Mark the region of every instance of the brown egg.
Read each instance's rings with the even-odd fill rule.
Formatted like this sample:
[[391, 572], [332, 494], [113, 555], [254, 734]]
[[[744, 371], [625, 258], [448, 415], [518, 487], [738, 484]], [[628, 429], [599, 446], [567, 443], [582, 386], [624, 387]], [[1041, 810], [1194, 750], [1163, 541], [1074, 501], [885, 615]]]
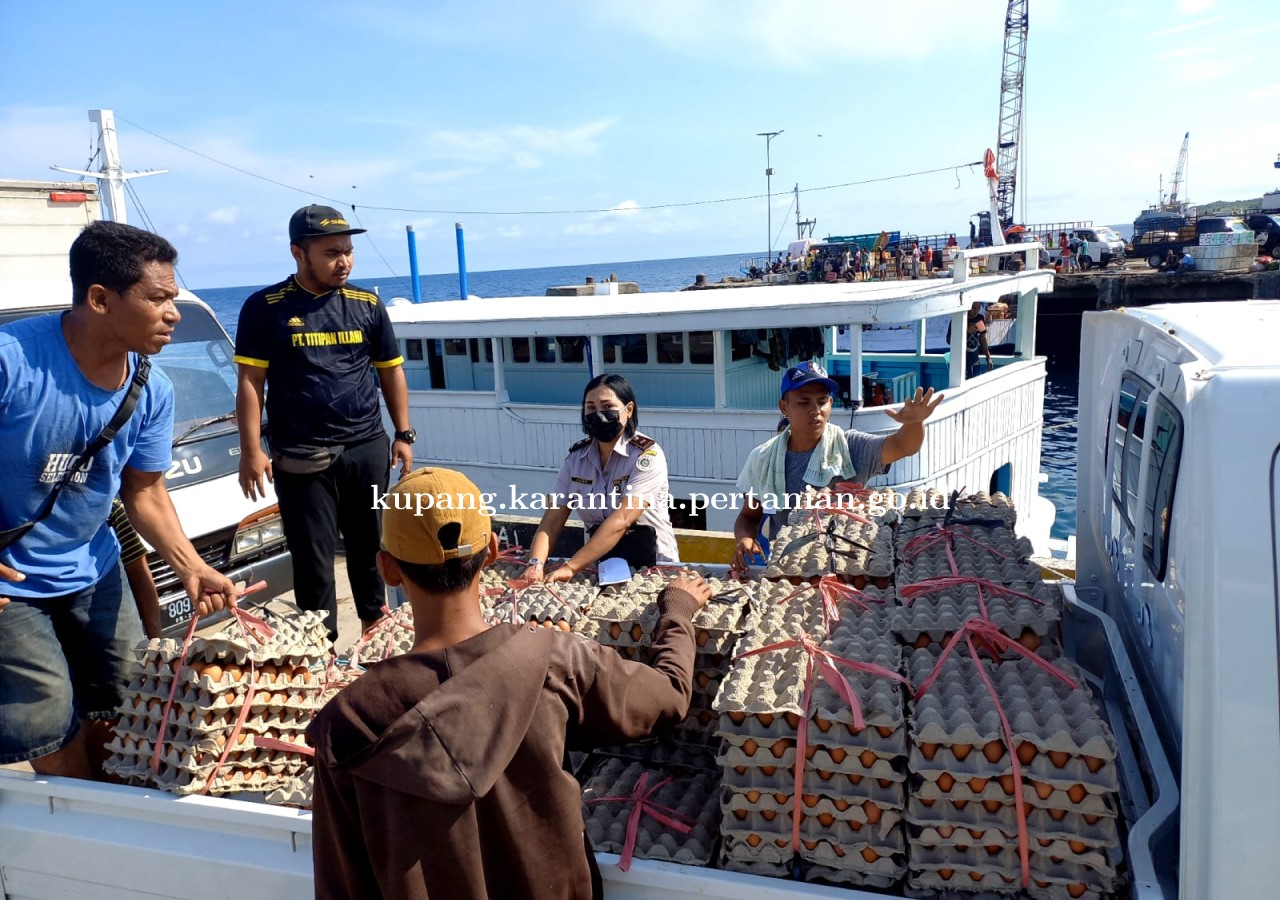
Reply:
[[850, 802], [842, 798], [835, 798], [833, 802], [838, 811], [844, 812], [851, 806]]
[[764, 766], [760, 768], [762, 774], [768, 777], [772, 777], [775, 773], [778, 767], [774, 766]]
[[147, 702], [146, 706], [147, 712], [160, 713], [163, 709], [163, 703], [159, 699], [153, 698]]
[[877, 779], [877, 784], [882, 788], [888, 788], [892, 787], [893, 783], [891, 779]]
[[845, 854], [844, 848], [838, 844], [830, 845], [832, 850], [837, 857], [843, 858]]
[[938, 826], [937, 831], [940, 837], [945, 840], [950, 838], [954, 832], [954, 826]]
[[803, 804], [807, 807], [811, 808], [817, 805], [820, 800], [819, 796], [815, 794], [802, 794], [801, 799]]
[[743, 753], [750, 757], [755, 755], [759, 745], [753, 738], [747, 738], [742, 745], [742, 749]]
[[793, 729], [797, 729], [799, 724], [799, 716], [793, 712], [784, 712], [784, 718], [789, 728]]
[[1006, 795], [1012, 796], [1015, 791], [1015, 780], [1013, 774], [1008, 774], [999, 776], [998, 780], [1001, 787]]
[[756, 718], [763, 727], [770, 727], [774, 720], [774, 715], [770, 713], [757, 713]]
[[938, 788], [945, 793], [949, 793], [955, 785], [955, 779], [949, 772], [943, 772], [937, 779]]
[[876, 762], [878, 758], [874, 752], [867, 748], [860, 753], [858, 759], [864, 768], [871, 768]]
[[743, 775], [746, 773], [746, 766], [733, 766], [734, 770], [736, 774]]
[[1101, 816], [1088, 814], [1083, 814], [1084, 821], [1090, 825], [1095, 825], [1099, 820]]
[[967, 833], [974, 839], [979, 841], [983, 836], [983, 831], [980, 829], [966, 829]]
[[1084, 755], [1083, 759], [1086, 766], [1091, 773], [1096, 773], [1102, 768], [1106, 761], [1099, 757]]
[[772, 796], [777, 804], [782, 805], [789, 803], [791, 799], [791, 796], [787, 794], [779, 792], [775, 792]]
[[864, 776], [853, 774], [848, 775], [848, 780], [851, 784], [856, 785], [860, 785]]
[[223, 666], [224, 671], [233, 683], [238, 683], [242, 681], [244, 677], [244, 673], [240, 666], [234, 663], [228, 663]]
[[734, 810], [733, 814], [737, 819], [741, 821], [746, 819], [748, 814], [746, 810], [738, 809], [740, 810]]
[[794, 742], [786, 739], [781, 739], [774, 742], [771, 748], [772, 755], [776, 758], [781, 758], [790, 748], [794, 746]]
[[1053, 766], [1060, 769], [1066, 766], [1069, 760], [1069, 754], [1063, 751], [1050, 751], [1048, 755]]
[[917, 649], [923, 649], [929, 647], [931, 643], [931, 637], [926, 633], [921, 633], [914, 642], [912, 646]]
[[1055, 821], [1061, 821], [1065, 818], [1067, 811], [1063, 809], [1050, 809], [1048, 812], [1051, 819]]
[[847, 755], [847, 751], [841, 747], [834, 747], [828, 751], [831, 758], [834, 763], [839, 764], [843, 762]]
[[869, 863], [873, 863], [880, 858], [877, 851], [870, 847], [866, 847], [859, 853], [865, 861]]
[[226, 742], [226, 736], [220, 733], [216, 735], [215, 734], [214, 739], [216, 746], [220, 749], [224, 747]]
[[1088, 848], [1082, 841], [1072, 839], [1068, 843], [1069, 847], [1073, 853], [1080, 854], [1084, 854]]
[[918, 747], [923, 757], [927, 760], [932, 760], [935, 756], [939, 747], [938, 743], [928, 742], [918, 744]]
[[963, 801], [957, 800], [952, 803], [953, 807], [957, 810], [963, 810], [967, 806], [969, 801]]
[[1054, 789], [1050, 784], [1042, 782], [1037, 782], [1027, 781], [1032, 786], [1037, 796], [1042, 800], [1048, 799], [1052, 794]]
[[742, 724], [745, 719], [745, 713], [741, 711], [729, 711], [727, 714], [731, 722], [735, 724]]
[[760, 846], [762, 839], [758, 834], [752, 833], [745, 838], [748, 845], [754, 848]]
[[818, 840], [802, 840], [801, 842], [807, 849], [811, 851], [815, 850], [818, 844]]
[[1037, 843], [1042, 847], [1048, 848], [1054, 842], [1050, 839], [1046, 838], [1037, 838]]
[[828, 733], [833, 723], [829, 720], [819, 717], [815, 717], [814, 723], [821, 733]]
[[995, 763], [1004, 757], [1006, 748], [1003, 742], [997, 740], [989, 742], [983, 746], [982, 751], [985, 758], [991, 763]]
[[1023, 630], [1017, 642], [1027, 649], [1033, 652], [1039, 649], [1042, 644], [1042, 638], [1028, 628]]
[[644, 635], [643, 627], [638, 623], [635, 623], [630, 630], [630, 635], [633, 642], [639, 643], [642, 639]]
[[974, 777], [968, 781], [968, 786], [973, 793], [978, 794], [984, 791], [989, 781], [987, 778]]
[[615, 640], [620, 638], [622, 631], [621, 623], [614, 622], [609, 625], [609, 633], [611, 638]]
[[1084, 895], [1087, 890], [1087, 885], [1083, 883], [1072, 883], [1067, 886], [1067, 891], [1070, 897], [1074, 898], [1078, 898]]
[[805, 758], [808, 760], [812, 760], [815, 756], [818, 748], [814, 745], [807, 745], [805, 753]]
[[863, 826], [863, 823], [855, 821], [847, 823], [850, 829], [856, 832], [861, 830]]
[[1002, 805], [1001, 801], [995, 800], [986, 800], [982, 802], [982, 804], [985, 810], [993, 814], [999, 811]]
[[1019, 762], [1023, 765], [1028, 765], [1034, 760], [1038, 753], [1038, 750], [1035, 745], [1028, 741], [1023, 741], [1017, 745], [1016, 752]]
[[926, 807], [932, 807], [935, 801], [931, 799], [920, 798], [919, 802]]
[[968, 874], [970, 879], [974, 882], [981, 882], [983, 875], [980, 871], [972, 870]]
[[1002, 845], [992, 845], [984, 845], [985, 852], [990, 856], [998, 855], [1003, 849]]
[[878, 726], [876, 730], [880, 737], [887, 739], [893, 735], [894, 729], [888, 726]]
[[270, 705], [277, 697], [268, 691], [260, 691], [255, 694], [255, 705]]
[[[866, 801], [861, 805], [868, 823], [873, 825], [880, 822], [882, 815], [882, 811], [880, 807], [871, 801]], [[931, 806], [933, 801], [921, 801]]]
[[957, 744], [952, 746], [951, 750], [956, 759], [962, 761], [966, 759], [968, 755], [972, 752], [973, 746], [972, 744]]
[[948, 882], [954, 875], [954, 869], [948, 868], [940, 868], [937, 873], [941, 879]]
[[1077, 784], [1069, 788], [1067, 792], [1068, 797], [1073, 803], [1078, 804], [1083, 801], [1087, 793], [1085, 787], [1081, 784]]
[[775, 818], [777, 814], [776, 810], [767, 809], [760, 812], [761, 816], [767, 821], [772, 822]]

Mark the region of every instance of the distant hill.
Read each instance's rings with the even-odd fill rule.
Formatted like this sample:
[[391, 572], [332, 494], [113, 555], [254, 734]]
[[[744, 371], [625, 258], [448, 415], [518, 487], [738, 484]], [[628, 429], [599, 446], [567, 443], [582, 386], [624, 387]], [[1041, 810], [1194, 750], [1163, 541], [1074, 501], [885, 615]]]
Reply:
[[1256, 209], [1260, 208], [1262, 198], [1258, 197], [1253, 199], [1233, 201], [1216, 201], [1209, 203], [1197, 204], [1198, 215], [1211, 215], [1227, 213], [1244, 209]]

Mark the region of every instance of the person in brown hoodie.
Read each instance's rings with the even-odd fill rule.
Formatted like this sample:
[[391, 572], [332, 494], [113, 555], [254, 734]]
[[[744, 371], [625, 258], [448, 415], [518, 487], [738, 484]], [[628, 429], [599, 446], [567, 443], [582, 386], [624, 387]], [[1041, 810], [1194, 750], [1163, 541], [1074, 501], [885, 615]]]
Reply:
[[651, 666], [624, 660], [616, 651], [569, 632], [520, 624], [486, 625], [479, 606], [480, 569], [497, 558], [497, 543], [478, 488], [457, 471], [425, 468], [409, 474], [387, 495], [378, 565], [387, 585], [402, 586], [414, 613], [415, 645], [410, 653], [375, 664], [320, 711], [306, 733], [314, 749], [313, 853], [316, 898], [445, 898], [588, 898], [601, 896], [599, 872], [585, 837], [579, 785], [563, 767], [564, 752], [629, 741], [671, 728], [688, 713], [695, 646], [692, 618], [710, 597], [709, 587], [698, 577], [678, 577], [658, 598], [660, 616], [652, 639]]

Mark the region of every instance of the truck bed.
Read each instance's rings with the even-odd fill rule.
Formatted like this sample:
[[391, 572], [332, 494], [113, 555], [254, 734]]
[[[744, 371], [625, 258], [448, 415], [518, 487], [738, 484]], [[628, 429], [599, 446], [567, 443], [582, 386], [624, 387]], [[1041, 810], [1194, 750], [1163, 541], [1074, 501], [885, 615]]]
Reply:
[[[312, 898], [311, 813], [245, 801], [193, 796], [181, 798], [159, 791], [0, 770], [0, 897], [9, 900], [168, 898], [223, 900], [268, 896], [280, 900]], [[1086, 670], [1117, 738], [1133, 898], [1176, 898], [1178, 790], [1113, 620], [1079, 601], [1071, 584], [1064, 585], [1063, 624], [1066, 651]], [[696, 898], [783, 900], [810, 898], [877, 899], [886, 895], [637, 859], [627, 873], [618, 869], [616, 855], [597, 854], [610, 900], [678, 900]]]

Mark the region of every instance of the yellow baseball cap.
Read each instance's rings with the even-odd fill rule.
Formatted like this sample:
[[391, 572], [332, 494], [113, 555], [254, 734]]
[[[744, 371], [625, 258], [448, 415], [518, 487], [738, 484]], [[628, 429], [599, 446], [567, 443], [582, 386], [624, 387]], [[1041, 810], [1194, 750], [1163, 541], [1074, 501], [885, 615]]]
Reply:
[[387, 493], [382, 518], [382, 547], [399, 560], [420, 564], [441, 564], [450, 559], [467, 558], [487, 548], [491, 531], [491, 521], [478, 488], [462, 473], [442, 468], [422, 468], [412, 472], [400, 481]]

